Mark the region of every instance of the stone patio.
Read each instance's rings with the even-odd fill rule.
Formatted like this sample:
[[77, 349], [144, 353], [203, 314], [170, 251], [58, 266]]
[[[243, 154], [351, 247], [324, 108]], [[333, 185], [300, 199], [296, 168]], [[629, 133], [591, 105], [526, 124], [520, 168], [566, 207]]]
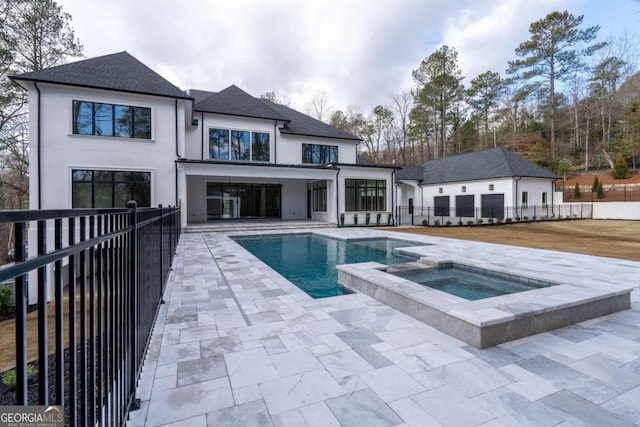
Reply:
[[[640, 424], [640, 297], [637, 290], [631, 294], [631, 309], [481, 350], [449, 336], [360, 293], [314, 300], [233, 242], [225, 233], [182, 234], [162, 307], [153, 334], [137, 392], [143, 407], [131, 413], [130, 426], [386, 426], [551, 426], [588, 425], [631, 426]], [[640, 263], [611, 259], [430, 237], [414, 237], [432, 245], [423, 249], [444, 256], [463, 253], [499, 267], [515, 266], [554, 278], [561, 274], [583, 275], [603, 283], [637, 283]], [[313, 232], [335, 236], [389, 236], [393, 233], [364, 229], [324, 229]]]

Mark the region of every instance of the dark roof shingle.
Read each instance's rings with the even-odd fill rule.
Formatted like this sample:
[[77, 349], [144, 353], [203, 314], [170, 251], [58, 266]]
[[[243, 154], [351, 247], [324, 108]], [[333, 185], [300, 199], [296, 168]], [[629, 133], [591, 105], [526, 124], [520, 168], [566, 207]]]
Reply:
[[275, 120], [288, 122], [289, 118], [247, 93], [233, 85], [194, 104], [194, 110], [211, 113]]
[[100, 57], [92, 58], [37, 71], [27, 73], [11, 77], [15, 80], [42, 82], [111, 90], [174, 98], [191, 99], [188, 95], [125, 51]]
[[441, 183], [471, 181], [487, 179], [515, 177], [526, 177], [552, 179], [558, 178], [553, 173], [502, 147], [490, 149], [453, 156], [446, 157], [426, 162], [423, 166], [423, 184], [437, 184]]
[[423, 166], [402, 166], [400, 170], [396, 174], [396, 181], [403, 180], [413, 180], [422, 181], [423, 177]]

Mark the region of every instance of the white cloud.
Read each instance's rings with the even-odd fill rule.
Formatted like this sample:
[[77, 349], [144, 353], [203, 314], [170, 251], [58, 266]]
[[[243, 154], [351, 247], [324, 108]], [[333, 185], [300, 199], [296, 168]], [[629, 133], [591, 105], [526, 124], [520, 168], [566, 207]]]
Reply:
[[529, 24], [550, 12], [593, 3], [604, 3], [597, 0], [546, 0], [536, 1], [512, 0], [375, 0], [326, 0], [320, 1], [276, 0], [263, 1], [243, 0], [224, 1], [188, 0], [177, 2], [173, 0], [112, 0], [100, 3], [83, 0], [57, 0], [73, 17], [72, 25], [85, 48], [85, 55], [91, 57], [126, 50], [182, 89], [194, 88], [217, 91], [234, 84], [256, 96], [269, 91], [303, 109], [317, 91], [324, 89], [333, 108], [346, 109], [349, 104], [357, 104], [369, 112], [375, 105], [388, 102], [389, 94], [411, 89], [411, 71], [419, 66], [420, 62], [444, 43], [458, 49], [461, 70], [470, 79], [489, 69], [503, 73], [509, 59], [514, 59], [514, 47], [527, 39]]

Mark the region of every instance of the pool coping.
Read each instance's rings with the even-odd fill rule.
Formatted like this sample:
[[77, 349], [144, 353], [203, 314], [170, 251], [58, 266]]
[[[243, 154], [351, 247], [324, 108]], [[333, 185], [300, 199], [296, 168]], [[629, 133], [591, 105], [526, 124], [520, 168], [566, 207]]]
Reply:
[[[439, 330], [478, 348], [484, 348], [554, 329], [630, 308], [633, 286], [609, 283], [604, 287], [595, 282], [570, 283], [564, 280], [552, 286], [511, 294], [471, 301], [425, 286], [386, 272], [387, 265], [369, 262], [367, 263], [338, 265], [338, 282], [349, 289], [364, 293]], [[454, 259], [435, 259], [422, 257], [415, 267], [451, 262], [487, 270], [486, 264], [480, 265], [468, 260]], [[490, 270], [506, 275], [520, 275], [516, 268], [508, 271], [493, 268]], [[546, 278], [525, 274], [528, 279], [549, 282]], [[410, 247], [401, 250], [411, 252]]]

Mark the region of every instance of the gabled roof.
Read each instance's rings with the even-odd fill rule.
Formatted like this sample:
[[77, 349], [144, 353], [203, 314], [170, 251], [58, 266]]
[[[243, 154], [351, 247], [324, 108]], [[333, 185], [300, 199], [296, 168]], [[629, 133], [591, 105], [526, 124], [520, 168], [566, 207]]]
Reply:
[[332, 126], [314, 118], [283, 105], [274, 103], [265, 99], [258, 99], [258, 100], [286, 117], [290, 120], [286, 126], [280, 129], [281, 134], [285, 134], [331, 138], [336, 138], [356, 141], [360, 141], [360, 138]]
[[451, 182], [459, 182], [512, 177], [529, 177], [534, 178], [557, 179], [557, 175], [502, 147], [490, 149], [442, 158], [426, 162], [422, 165], [423, 171], [423, 185], [435, 184]]
[[61, 65], [38, 71], [31, 72], [11, 77], [17, 81], [27, 81], [42, 82], [92, 88], [112, 90], [149, 95], [186, 99], [192, 99], [188, 95], [125, 51], [122, 52]]
[[194, 104], [196, 104], [211, 96], [216, 94], [216, 92], [207, 91], [194, 89], [190, 89], [186, 93], [194, 99]]
[[234, 85], [225, 89], [195, 103], [194, 110], [211, 113], [257, 118], [275, 120], [288, 122], [290, 119], [264, 103], [259, 99], [255, 98]]

